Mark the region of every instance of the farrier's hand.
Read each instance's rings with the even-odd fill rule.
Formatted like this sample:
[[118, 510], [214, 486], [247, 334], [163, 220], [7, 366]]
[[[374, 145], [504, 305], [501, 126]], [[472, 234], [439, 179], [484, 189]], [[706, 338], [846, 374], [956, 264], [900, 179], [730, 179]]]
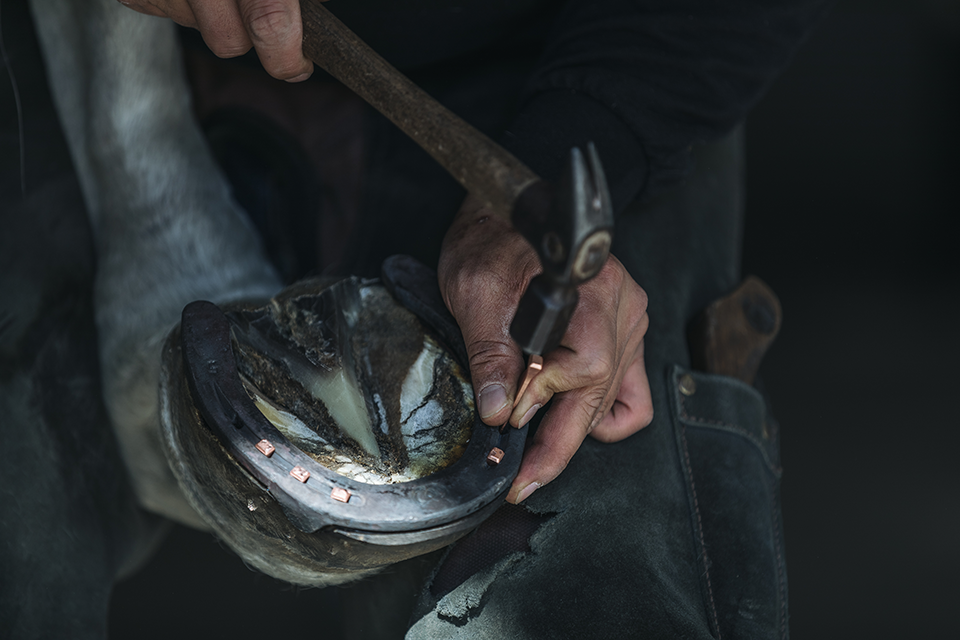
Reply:
[[227, 58], [239, 56], [254, 48], [267, 72], [275, 78], [295, 82], [307, 79], [313, 73], [313, 63], [304, 57], [302, 51], [302, 27], [299, 0], [118, 0], [124, 5], [144, 14], [169, 18], [181, 25], [198, 29], [206, 43], [218, 57]]
[[649, 424], [654, 414], [643, 359], [643, 338], [648, 325], [646, 295], [613, 255], [596, 278], [580, 287], [580, 301], [559, 348], [544, 357], [543, 369], [530, 385], [516, 408], [512, 409], [518, 382], [525, 366], [522, 353], [508, 333], [511, 320], [529, 280], [541, 270], [535, 251], [509, 224], [468, 197], [445, 238], [439, 266], [439, 280], [445, 303], [460, 325], [467, 348], [478, 409], [484, 422], [497, 427], [508, 421], [515, 427], [524, 426], [552, 397], [554, 401], [525, 456], [507, 500], [516, 504], [560, 474], [588, 434], [604, 442], [617, 442]]

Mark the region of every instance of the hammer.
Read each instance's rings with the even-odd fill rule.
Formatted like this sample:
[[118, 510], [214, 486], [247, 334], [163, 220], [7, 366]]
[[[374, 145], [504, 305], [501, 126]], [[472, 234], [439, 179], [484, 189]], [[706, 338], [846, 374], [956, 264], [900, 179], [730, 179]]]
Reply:
[[499, 145], [441, 105], [383, 59], [316, 0], [301, 0], [304, 55], [361, 97], [401, 129], [445, 168], [471, 194], [486, 202], [494, 213], [510, 221], [538, 253], [544, 271], [532, 280], [520, 302], [511, 325], [511, 335], [526, 354], [537, 357], [554, 349], [563, 337], [578, 301], [577, 286], [595, 276], [606, 262], [612, 240], [613, 216], [609, 193], [600, 160], [592, 143], [584, 150], [572, 148], [562, 177], [555, 186], [545, 181]]

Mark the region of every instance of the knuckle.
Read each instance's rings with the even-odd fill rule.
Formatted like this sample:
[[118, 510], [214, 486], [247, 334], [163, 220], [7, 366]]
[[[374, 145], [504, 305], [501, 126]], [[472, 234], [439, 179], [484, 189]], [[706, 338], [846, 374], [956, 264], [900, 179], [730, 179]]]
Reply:
[[476, 372], [482, 372], [501, 365], [507, 359], [514, 357], [514, 352], [510, 345], [497, 341], [487, 341], [472, 342], [468, 347], [468, 354], [471, 371]]
[[291, 13], [286, 3], [281, 1], [262, 1], [251, 4], [247, 10], [244, 20], [253, 37], [259, 40], [275, 40], [287, 37], [294, 26]]
[[606, 394], [603, 389], [596, 388], [588, 391], [583, 397], [583, 399], [579, 406], [582, 416], [580, 421], [585, 427], [586, 433], [590, 433], [602, 420], [604, 412], [601, 410]]
[[644, 289], [639, 286], [636, 282], [631, 280], [631, 293], [630, 297], [637, 311], [638, 315], [643, 315], [646, 311], [648, 307], [648, 297]]
[[640, 315], [645, 312], [648, 304], [648, 298], [646, 293], [629, 273], [619, 260], [615, 256], [611, 255], [604, 267], [596, 278], [598, 286], [605, 292], [617, 292], [618, 299], [627, 302], [633, 311]]
[[246, 17], [247, 25], [254, 34], [260, 37], [269, 37], [283, 34], [290, 26], [290, 14], [282, 2], [260, 2], [252, 5], [248, 11]]
[[619, 288], [625, 279], [629, 278], [625, 268], [619, 260], [612, 256], [607, 261], [601, 271], [598, 275], [604, 279], [609, 285]]
[[630, 278], [622, 264], [611, 254], [607, 261], [592, 281], [596, 290], [608, 293], [618, 291], [622, 288], [624, 281]]
[[[594, 355], [586, 360], [582, 375], [587, 383], [593, 385], [598, 385], [604, 388], [609, 387], [614, 374], [614, 367], [611, 359], [609, 355], [592, 354]], [[603, 389], [599, 391], [603, 394]]]

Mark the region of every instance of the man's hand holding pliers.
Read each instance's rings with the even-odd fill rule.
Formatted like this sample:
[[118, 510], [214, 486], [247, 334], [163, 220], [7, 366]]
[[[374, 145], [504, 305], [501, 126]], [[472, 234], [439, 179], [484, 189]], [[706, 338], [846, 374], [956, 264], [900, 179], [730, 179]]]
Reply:
[[650, 423], [654, 414], [643, 357], [643, 339], [648, 326], [647, 296], [612, 254], [596, 277], [579, 287], [580, 299], [559, 347], [543, 356], [543, 366], [514, 407], [516, 393], [525, 368], [524, 355], [510, 333], [511, 321], [528, 284], [542, 270], [536, 252], [515, 228], [471, 198], [466, 199], [446, 236], [439, 265], [439, 281], [445, 303], [459, 323], [466, 344], [479, 413], [485, 424], [523, 426], [552, 398], [553, 403], [524, 454], [523, 463], [506, 499], [516, 504], [559, 475], [588, 435], [604, 442], [615, 442], [628, 437]]

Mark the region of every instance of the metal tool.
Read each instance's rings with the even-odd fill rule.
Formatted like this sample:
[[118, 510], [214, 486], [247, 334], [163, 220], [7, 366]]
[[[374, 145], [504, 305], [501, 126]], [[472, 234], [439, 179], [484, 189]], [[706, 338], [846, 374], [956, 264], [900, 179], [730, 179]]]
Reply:
[[546, 182], [499, 145], [445, 108], [383, 59], [316, 0], [301, 0], [304, 55], [346, 85], [399, 127], [434, 158], [473, 195], [487, 202], [494, 213], [510, 220], [537, 251], [544, 271], [531, 282], [519, 305], [510, 332], [525, 353], [542, 355], [556, 347], [563, 336], [578, 301], [577, 286], [595, 276], [605, 264], [612, 240], [613, 218], [610, 198], [600, 160], [592, 144], [584, 151], [573, 148], [563, 177], [556, 186]]

